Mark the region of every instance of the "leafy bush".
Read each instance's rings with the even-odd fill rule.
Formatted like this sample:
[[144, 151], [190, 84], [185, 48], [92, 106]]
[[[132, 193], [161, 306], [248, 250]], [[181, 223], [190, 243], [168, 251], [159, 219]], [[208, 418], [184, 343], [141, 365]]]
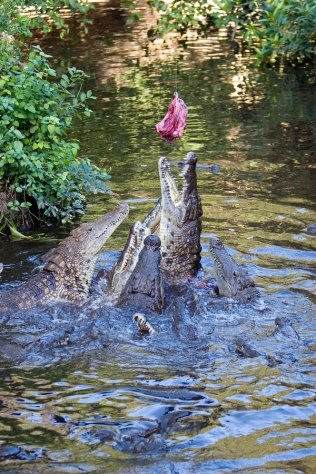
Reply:
[[[93, 6], [82, 0], [1, 0], [0, 7], [0, 31], [6, 32], [9, 35], [16, 35], [21, 39], [32, 36], [32, 30], [37, 28], [45, 32], [49, 31], [53, 28], [61, 30], [61, 37], [65, 34], [67, 27], [63, 18], [59, 11], [63, 8], [68, 8], [72, 14], [76, 13], [81, 14], [81, 22], [84, 26], [90, 22], [85, 15]], [[27, 15], [28, 11], [31, 15]]]
[[240, 30], [248, 45], [253, 46], [257, 59], [261, 62], [274, 62], [279, 61], [293, 63], [301, 62], [316, 57], [316, 2], [312, 0], [259, 0], [243, 1], [225, 0], [217, 2], [221, 6], [223, 23], [233, 22]]
[[[70, 67], [66, 74], [59, 75], [50, 65], [46, 54], [38, 47], [33, 47], [26, 53], [27, 39], [36, 27], [45, 32], [50, 31], [53, 27], [59, 29], [62, 37], [67, 28], [60, 11], [65, 6], [73, 13], [85, 14], [92, 6], [83, 0], [1, 0], [0, 7], [0, 234], [5, 227], [17, 235], [15, 224], [28, 228], [35, 218], [45, 220], [56, 219], [65, 222], [83, 213], [86, 192], [105, 192], [109, 190], [105, 183], [110, 177], [106, 173], [99, 170], [87, 160], [80, 160], [78, 156], [79, 142], [66, 138], [74, 118], [89, 116], [91, 111], [86, 104], [89, 99], [93, 99], [92, 92], [81, 92], [82, 84], [86, 76], [83, 72]], [[81, 23], [85, 26], [88, 22], [87, 17], [81, 17]]]
[[206, 0], [186, 1], [188, 0], [173, 0], [167, 3], [161, 0], [149, 0], [148, 4], [159, 11], [161, 15], [158, 26], [157, 33], [164, 34], [175, 30], [184, 33], [189, 29], [196, 29], [201, 33], [209, 30], [209, 28], [213, 23], [215, 9], [214, 2]]
[[0, 190], [9, 196], [8, 209], [30, 218], [30, 212], [34, 210], [41, 219], [59, 219], [64, 222], [83, 212], [84, 191], [103, 192], [108, 190], [103, 181], [110, 177], [86, 161], [79, 160], [78, 155], [79, 144], [66, 138], [74, 117], [90, 116], [90, 110], [86, 105], [87, 99], [93, 99], [92, 92], [76, 92], [85, 77], [84, 73], [74, 68], [69, 68], [67, 73], [60, 76], [49, 64], [47, 55], [38, 47], [31, 48], [26, 58], [22, 59], [12, 45], [3, 41], [0, 50]]
[[294, 64], [310, 59], [314, 59], [316, 55], [316, 0], [190, 0], [173, 0], [167, 3], [160, 0], [149, 0], [148, 3], [162, 13], [158, 25], [158, 33], [164, 34], [172, 29], [183, 33], [189, 29], [196, 29], [201, 33], [209, 34], [210, 26], [214, 24], [218, 26], [234, 26], [235, 30], [252, 49], [259, 62], [269, 62], [284, 61]]
[[259, 45], [256, 50], [258, 58], [263, 60], [268, 59], [273, 61], [279, 58], [291, 61], [303, 61], [306, 59], [314, 58], [316, 54], [316, 2], [313, 0], [273, 0], [268, 2], [262, 16], [258, 22], [258, 26], [254, 32], [254, 36], [258, 39]]

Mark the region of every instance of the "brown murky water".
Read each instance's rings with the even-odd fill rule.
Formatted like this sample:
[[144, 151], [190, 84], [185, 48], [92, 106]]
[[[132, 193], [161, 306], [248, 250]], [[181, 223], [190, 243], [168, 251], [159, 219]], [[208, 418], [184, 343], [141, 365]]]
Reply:
[[[205, 252], [209, 234], [219, 234], [239, 262], [246, 263], [271, 310], [245, 323], [245, 308], [238, 308], [227, 314], [219, 312], [213, 321], [218, 340], [213, 338], [208, 350], [181, 346], [160, 348], [156, 354], [145, 345], [125, 345], [98, 358], [40, 369], [5, 368], [0, 373], [0, 439], [11, 446], [9, 454], [0, 456], [0, 472], [75, 473], [79, 472], [148, 473], [207, 473], [211, 472], [274, 473], [312, 473], [316, 471], [315, 332], [315, 237], [309, 236], [304, 229], [315, 220], [315, 172], [316, 126], [315, 86], [303, 75], [288, 71], [259, 71], [249, 65], [249, 61], [233, 53], [221, 34], [201, 41], [191, 36], [184, 45], [171, 36], [166, 43], [158, 40], [148, 44], [145, 31], [151, 20], [148, 11], [143, 22], [131, 29], [125, 28], [123, 18], [110, 3], [96, 11], [94, 24], [88, 37], [84, 37], [74, 28], [66, 43], [53, 38], [41, 40], [42, 47], [58, 61], [83, 68], [92, 75], [87, 85], [98, 98], [93, 104], [94, 114], [73, 132], [81, 141], [82, 154], [111, 171], [114, 196], [93, 196], [88, 203], [86, 219], [91, 219], [111, 208], [116, 200], [130, 202], [130, 216], [110, 240], [100, 260], [100, 266], [113, 261], [124, 244], [130, 223], [146, 215], [159, 195], [157, 163], [159, 157], [165, 155], [172, 161], [180, 161], [188, 151], [196, 151], [200, 164], [219, 164], [220, 173], [198, 170], [199, 187], [204, 208], [202, 241], [204, 268], [211, 269]], [[0, 288], [4, 289], [26, 279], [37, 265], [37, 256], [55, 244], [54, 230], [32, 242], [1, 243], [0, 259], [5, 265]], [[262, 358], [242, 359], [229, 347], [231, 335], [240, 332], [269, 351], [279, 344], [272, 336], [275, 317], [282, 315], [291, 319], [300, 339], [282, 341], [285, 363], [273, 368]], [[183, 138], [171, 145], [160, 140], [153, 126], [165, 113], [176, 86], [189, 107], [188, 126]], [[125, 453], [106, 431], [142, 430], [146, 423], [160, 425], [159, 435], [151, 449]]]

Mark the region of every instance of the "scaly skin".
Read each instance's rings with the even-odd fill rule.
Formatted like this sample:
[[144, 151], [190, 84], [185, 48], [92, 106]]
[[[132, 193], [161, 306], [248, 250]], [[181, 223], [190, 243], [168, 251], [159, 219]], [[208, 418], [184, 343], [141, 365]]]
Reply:
[[145, 309], [160, 313], [162, 311], [164, 301], [161, 274], [159, 266], [161, 258], [160, 253], [160, 240], [158, 236], [151, 234], [144, 239], [144, 245], [138, 257], [136, 265], [122, 293], [117, 302], [118, 306], [128, 305], [136, 308]]
[[152, 210], [145, 218], [143, 221], [143, 225], [144, 225], [149, 228], [151, 234], [158, 233], [159, 233], [160, 220], [161, 216], [161, 199], [159, 199], [156, 205]]
[[170, 173], [168, 162], [164, 157], [159, 160], [159, 167], [162, 201], [162, 205], [160, 225], [161, 251], [162, 256], [161, 267], [165, 281], [170, 284], [176, 284], [188, 281], [190, 278], [195, 277], [200, 267], [200, 253], [201, 249], [200, 242], [202, 208], [200, 198], [197, 191], [196, 164], [197, 161], [194, 153], [188, 153], [184, 162], [183, 172], [184, 186], [180, 193], [175, 182]]
[[246, 270], [235, 262], [233, 258], [228, 253], [220, 239], [216, 238], [211, 238], [209, 242], [209, 253], [214, 265], [215, 274], [220, 295], [229, 297], [242, 302], [248, 302], [259, 297], [259, 293], [253, 281], [249, 276]]
[[149, 229], [137, 220], [131, 227], [128, 239], [126, 244], [120, 257], [112, 269], [109, 275], [109, 280], [108, 291], [114, 303], [116, 302], [123, 292], [129, 279], [133, 272], [138, 261], [139, 255], [144, 245], [144, 240], [150, 233]]
[[[148, 245], [148, 251], [142, 255], [145, 243], [145, 239], [159, 226], [159, 220], [161, 205], [159, 200], [155, 207], [142, 222], [137, 221], [132, 225], [127, 242], [120, 257], [112, 269], [109, 276], [108, 293], [114, 304], [118, 304], [127, 303], [129, 299], [128, 293], [143, 293], [144, 289], [147, 295], [146, 287], [152, 288], [152, 282], [151, 277], [153, 276], [154, 280], [158, 281], [160, 277], [157, 255], [157, 242]], [[160, 291], [157, 286], [158, 295], [153, 295], [152, 301], [160, 298]], [[140, 284], [139, 290], [134, 286], [137, 280]], [[141, 259], [142, 265], [139, 264], [141, 254]], [[150, 267], [154, 264], [154, 268]], [[160, 247], [160, 241], [158, 247]]]
[[148, 321], [145, 315], [141, 313], [135, 313], [133, 316], [133, 320], [137, 326], [139, 331], [142, 333], [144, 333], [153, 334], [157, 332], [155, 330]]
[[30, 309], [49, 301], [60, 300], [67, 300], [76, 304], [82, 304], [86, 301], [98, 253], [106, 241], [128, 214], [128, 205], [119, 205], [111, 212], [93, 222], [82, 224], [71, 232], [70, 236], [65, 239], [54, 249], [47, 254], [45, 264], [42, 271], [29, 280], [13, 290], [0, 294], [0, 323], [6, 320], [7, 316], [17, 311]]

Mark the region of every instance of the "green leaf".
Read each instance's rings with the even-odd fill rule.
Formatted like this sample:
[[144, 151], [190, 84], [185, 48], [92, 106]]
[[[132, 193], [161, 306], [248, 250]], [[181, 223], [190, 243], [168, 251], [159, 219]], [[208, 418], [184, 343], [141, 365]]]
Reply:
[[[57, 72], [53, 79], [48, 74], [53, 74], [46, 55], [38, 48], [32, 48], [28, 55], [26, 47], [21, 54], [13, 48], [8, 51], [2, 51], [0, 56], [1, 76], [5, 89], [0, 89], [0, 140], [2, 147], [0, 151], [0, 180], [13, 194], [13, 198], [7, 204], [18, 222], [21, 214], [29, 213], [31, 199], [32, 206], [36, 205], [39, 217], [45, 220], [56, 219], [68, 222], [84, 211], [85, 192], [96, 191], [104, 192], [106, 175], [95, 169], [93, 165], [85, 161], [85, 166], [81, 166], [81, 161], [77, 158], [79, 143], [66, 138], [74, 118], [90, 112], [82, 103], [88, 98], [92, 98], [92, 91], [80, 93], [75, 97], [75, 91], [80, 89], [84, 73], [74, 68], [69, 68], [70, 80], [66, 74], [61, 79]], [[1, 226], [5, 225], [16, 238], [22, 238], [15, 225], [4, 217], [1, 222]], [[20, 199], [23, 195], [22, 203], [15, 199], [14, 192]], [[53, 0], [48, 0], [47, 5], [53, 4]], [[10, 4], [15, 5], [15, 1], [8, 0]], [[32, 2], [22, 0], [27, 4]], [[0, 0], [0, 12], [2, 3]], [[0, 25], [2, 20], [0, 13]]]
[[14, 132], [15, 136], [20, 139], [23, 139], [24, 137], [24, 136], [19, 130], [15, 129]]
[[20, 153], [23, 149], [23, 143], [20, 141], [14, 141], [13, 145], [16, 152]]
[[39, 126], [38, 128], [38, 125], [35, 125], [30, 128], [30, 133], [33, 134], [37, 129], [38, 131]]
[[51, 76], [56, 77], [56, 75], [57, 75], [55, 70], [51, 68], [50, 67], [47, 71], [47, 73]]
[[33, 237], [27, 236], [26, 236], [18, 231], [14, 225], [12, 223], [11, 225], [9, 224], [8, 226], [10, 230], [11, 234], [14, 239], [19, 239], [17, 240], [24, 239], [30, 239]]
[[36, 113], [36, 110], [33, 104], [29, 104], [31, 105], [27, 105], [26, 108], [27, 110], [33, 113]]

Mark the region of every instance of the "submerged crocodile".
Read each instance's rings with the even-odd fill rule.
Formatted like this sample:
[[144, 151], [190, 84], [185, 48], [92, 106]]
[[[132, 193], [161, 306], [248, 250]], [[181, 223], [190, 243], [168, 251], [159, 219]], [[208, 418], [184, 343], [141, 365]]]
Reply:
[[128, 206], [124, 204], [118, 206], [111, 212], [91, 223], [84, 223], [72, 231], [69, 236], [60, 243], [57, 248], [52, 250], [44, 257], [46, 261], [41, 271], [17, 288], [4, 293], [0, 294], [0, 323], [11, 314], [20, 310], [25, 310], [33, 308], [50, 301], [65, 300], [81, 305], [87, 300], [94, 269], [98, 254], [106, 241], [128, 214]]
[[243, 267], [237, 264], [227, 251], [219, 238], [213, 238], [211, 237], [209, 241], [209, 253], [214, 266], [215, 277], [217, 282], [218, 290], [220, 295], [229, 297], [239, 301], [246, 302], [252, 301], [260, 296], [254, 282]]

